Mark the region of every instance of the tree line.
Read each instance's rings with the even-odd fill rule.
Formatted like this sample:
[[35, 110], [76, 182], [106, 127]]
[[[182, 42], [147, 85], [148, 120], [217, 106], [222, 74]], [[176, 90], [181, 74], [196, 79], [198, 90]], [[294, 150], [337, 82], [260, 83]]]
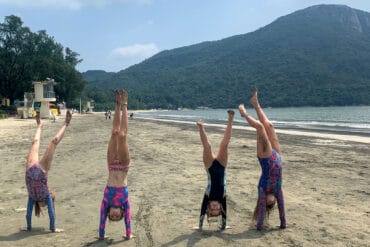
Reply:
[[0, 24], [0, 97], [5, 97], [10, 99], [11, 103], [16, 99], [23, 100], [24, 92], [34, 92], [32, 81], [43, 81], [47, 78], [52, 78], [56, 80], [55, 90], [57, 101], [66, 102], [69, 107], [73, 106], [75, 99], [80, 97], [86, 83], [81, 73], [76, 70], [76, 65], [82, 61], [79, 57], [79, 53], [72, 51], [69, 47], [64, 48], [61, 44], [57, 42], [43, 30], [32, 32], [29, 27], [24, 26], [21, 18], [14, 15], [5, 16], [4, 22]]

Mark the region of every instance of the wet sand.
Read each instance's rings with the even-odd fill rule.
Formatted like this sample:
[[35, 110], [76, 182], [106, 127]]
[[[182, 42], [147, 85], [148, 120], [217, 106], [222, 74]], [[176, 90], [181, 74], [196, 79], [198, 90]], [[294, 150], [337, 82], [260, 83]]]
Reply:
[[[48, 232], [49, 219], [46, 210], [41, 218], [32, 217], [33, 228], [32, 232], [22, 232], [18, 229], [25, 226], [27, 191], [24, 180], [26, 158], [36, 127], [35, 120], [6, 119], [0, 121], [0, 154], [1, 160], [0, 185], [0, 246], [145, 246], [368, 246], [370, 242], [370, 151], [369, 138], [361, 139], [354, 137], [350, 139], [319, 134], [279, 131], [279, 137], [282, 147], [283, 169], [287, 229], [279, 230], [278, 209], [270, 216], [270, 229], [260, 232], [250, 227], [257, 196], [257, 184], [261, 172], [255, 153], [255, 130], [234, 128], [229, 149], [229, 161], [227, 170], [228, 224], [233, 228], [222, 232], [217, 231], [217, 223], [205, 224], [203, 232], [193, 232], [190, 227], [197, 225], [201, 203], [207, 178], [202, 162], [202, 149], [196, 125], [135, 119], [129, 121], [129, 141], [131, 156], [131, 164], [128, 178], [132, 220], [132, 231], [136, 238], [129, 241], [124, 240], [124, 223], [107, 223], [106, 230], [109, 240], [97, 241], [99, 218], [99, 209], [108, 174], [106, 163], [107, 145], [113, 120], [105, 120], [104, 114], [97, 113], [81, 116], [75, 114], [56, 152], [49, 175], [49, 188], [56, 192], [56, 227], [65, 229], [65, 233], [53, 234]], [[44, 151], [48, 143], [62, 125], [64, 119], [58, 119], [56, 123], [44, 121], [40, 152]], [[223, 135], [223, 127], [205, 125], [215, 153]]]

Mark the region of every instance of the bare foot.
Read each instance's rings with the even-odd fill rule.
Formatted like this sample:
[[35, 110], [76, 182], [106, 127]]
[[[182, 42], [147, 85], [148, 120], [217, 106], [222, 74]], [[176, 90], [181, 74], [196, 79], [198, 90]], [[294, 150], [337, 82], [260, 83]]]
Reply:
[[128, 240], [133, 239], [131, 238], [136, 238], [136, 236], [132, 234], [130, 234], [130, 237], [128, 237], [124, 236], [125, 239]]
[[250, 100], [250, 104], [255, 108], [259, 107], [258, 96], [257, 88], [254, 88], [253, 94], [251, 99]]
[[121, 95], [120, 90], [116, 89], [114, 92], [116, 97], [116, 104], [121, 104]]
[[233, 120], [233, 118], [235, 114], [235, 112], [231, 109], [230, 108], [227, 112], [228, 114], [229, 120]]
[[121, 98], [121, 104], [123, 105], [127, 105], [128, 101], [128, 94], [126, 90], [120, 90]]
[[197, 127], [202, 127], [204, 123], [202, 119], [200, 119], [195, 123], [199, 126]]
[[193, 227], [192, 226], [192, 230], [196, 231], [200, 231], [198, 232], [202, 231], [202, 228], [200, 228], [197, 226]]
[[247, 118], [248, 114], [244, 106], [244, 104], [240, 104], [238, 108], [239, 108], [240, 115], [245, 118], [246, 116]]
[[36, 118], [35, 116], [37, 124], [38, 127], [42, 127], [43, 126], [41, 122], [40, 112], [38, 110], [36, 113]]
[[64, 229], [60, 229], [56, 228], [53, 232], [52, 230], [52, 233], [63, 233], [64, 231]]
[[32, 230], [28, 230], [27, 227], [23, 227], [18, 230], [23, 231], [30, 231]]
[[220, 228], [222, 227], [219, 228], [221, 232], [222, 231], [229, 229], [233, 229], [232, 228], [231, 226], [225, 226], [225, 228]]
[[68, 110], [66, 114], [65, 124], [68, 126], [69, 125], [72, 118], [72, 115], [70, 111]]
[[101, 237], [98, 236], [98, 237], [95, 238], [99, 240], [104, 240], [108, 239], [108, 237], [106, 234], [105, 236], [101, 238]]

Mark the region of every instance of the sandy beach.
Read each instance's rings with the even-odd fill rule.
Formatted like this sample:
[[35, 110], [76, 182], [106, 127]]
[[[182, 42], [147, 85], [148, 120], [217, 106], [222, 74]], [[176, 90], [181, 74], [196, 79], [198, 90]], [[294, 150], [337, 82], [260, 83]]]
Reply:
[[[109, 238], [103, 241], [97, 241], [100, 205], [108, 175], [106, 160], [107, 145], [113, 120], [106, 120], [102, 112], [86, 115], [73, 114], [73, 119], [56, 151], [48, 179], [49, 189], [56, 192], [56, 227], [65, 229], [65, 233], [55, 234], [48, 232], [49, 220], [46, 210], [41, 218], [32, 217], [33, 230], [29, 232], [18, 231], [25, 226], [27, 195], [24, 177], [26, 157], [37, 125], [33, 119], [24, 120], [12, 118], [0, 120], [0, 246], [125, 246], [370, 246], [370, 138], [345, 138], [320, 134], [283, 131], [278, 133], [282, 148], [283, 169], [287, 229], [280, 231], [277, 208], [270, 217], [270, 228], [259, 233], [251, 226], [251, 220], [257, 197], [257, 185], [261, 170], [256, 157], [255, 130], [234, 128], [229, 149], [229, 161], [227, 170], [228, 224], [233, 228], [222, 232], [217, 231], [217, 223], [206, 223], [202, 232], [195, 232], [191, 228], [197, 224], [207, 176], [202, 161], [202, 149], [196, 125], [135, 119], [129, 121], [129, 139], [131, 162], [128, 177], [132, 232], [137, 237], [127, 242], [123, 237], [124, 223], [107, 223], [106, 232]], [[54, 123], [45, 119], [41, 140], [40, 156], [63, 122], [61, 117]], [[215, 153], [223, 135], [223, 126], [205, 126]]]

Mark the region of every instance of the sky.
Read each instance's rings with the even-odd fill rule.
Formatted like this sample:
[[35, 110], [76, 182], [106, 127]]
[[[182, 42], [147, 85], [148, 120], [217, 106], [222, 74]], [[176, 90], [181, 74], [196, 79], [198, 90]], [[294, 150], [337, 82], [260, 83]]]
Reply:
[[108, 72], [116, 72], [138, 63], [161, 51], [196, 44], [201, 42], [218, 40], [232, 36], [251, 32], [269, 24], [280, 17], [310, 6], [320, 4], [343, 4], [350, 7], [370, 12], [370, 0], [237, 0], [0, 0], [0, 23], [3, 23], [6, 16], [15, 15], [21, 18], [24, 26], [29, 27], [33, 33], [42, 30], [46, 30], [47, 34], [64, 47], [68, 47], [81, 55], [79, 58], [84, 60], [76, 68], [82, 73], [88, 70], [104, 70]]

